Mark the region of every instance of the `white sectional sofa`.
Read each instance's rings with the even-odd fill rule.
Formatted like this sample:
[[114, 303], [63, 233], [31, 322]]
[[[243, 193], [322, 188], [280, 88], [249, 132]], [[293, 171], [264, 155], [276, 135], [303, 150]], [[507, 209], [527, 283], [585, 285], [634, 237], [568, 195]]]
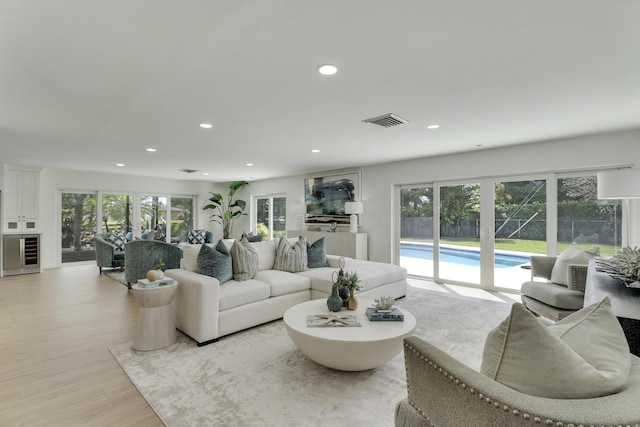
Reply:
[[[273, 269], [276, 257], [276, 240], [250, 243], [258, 254], [258, 271], [252, 279], [242, 281], [230, 280], [221, 285], [216, 278], [198, 273], [197, 258], [201, 245], [183, 245], [183, 256], [180, 269], [166, 270], [165, 275], [178, 281], [179, 285], [173, 303], [176, 327], [202, 345], [215, 341], [223, 336], [267, 322], [282, 318], [286, 310], [292, 306], [311, 299], [327, 298], [331, 294], [332, 274], [338, 270], [339, 256], [327, 255], [327, 267], [312, 268], [298, 273], [292, 273]], [[407, 291], [406, 270], [396, 265], [345, 258], [345, 272], [356, 272], [361, 280], [358, 297], [373, 299], [381, 296], [404, 297]], [[233, 242], [224, 242], [229, 248]]]

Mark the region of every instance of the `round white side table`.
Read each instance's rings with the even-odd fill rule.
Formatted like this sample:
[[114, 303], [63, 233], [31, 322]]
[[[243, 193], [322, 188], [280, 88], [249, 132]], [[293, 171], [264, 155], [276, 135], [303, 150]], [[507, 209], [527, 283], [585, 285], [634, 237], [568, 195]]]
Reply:
[[133, 342], [133, 349], [141, 351], [157, 350], [173, 344], [177, 339], [177, 335], [171, 305], [172, 300], [177, 290], [178, 282], [172, 284], [160, 286], [153, 288], [144, 288], [137, 284], [132, 285], [132, 290], [139, 307], [138, 321]]

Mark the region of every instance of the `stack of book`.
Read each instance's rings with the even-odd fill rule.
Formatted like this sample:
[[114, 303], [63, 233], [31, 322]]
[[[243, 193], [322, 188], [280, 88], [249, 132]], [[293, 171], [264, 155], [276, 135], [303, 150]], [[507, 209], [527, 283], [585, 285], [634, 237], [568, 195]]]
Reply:
[[404, 316], [402, 312], [397, 308], [393, 307], [389, 310], [379, 310], [374, 307], [366, 307], [366, 314], [370, 321], [404, 321]]
[[164, 278], [159, 280], [154, 281], [150, 281], [147, 279], [139, 279], [137, 283], [140, 287], [145, 288], [152, 288], [160, 286], [169, 285], [170, 285], [176, 282], [172, 279], [168, 278]]

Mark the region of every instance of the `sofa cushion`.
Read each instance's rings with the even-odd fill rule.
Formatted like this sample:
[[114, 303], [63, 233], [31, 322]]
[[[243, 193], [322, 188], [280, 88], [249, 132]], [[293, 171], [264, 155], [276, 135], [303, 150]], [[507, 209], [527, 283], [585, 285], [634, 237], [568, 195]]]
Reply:
[[511, 314], [489, 334], [486, 340], [480, 372], [509, 387], [526, 394], [549, 398], [572, 399], [590, 398], [612, 394], [624, 390], [630, 371], [630, 356], [629, 347], [619, 322], [610, 309], [610, 301], [607, 297], [603, 301], [584, 308], [549, 326], [537, 319], [520, 303], [513, 304]]
[[273, 269], [276, 255], [276, 244], [274, 240], [269, 240], [265, 241], [255, 242], [251, 243], [251, 245], [258, 254], [258, 271], [267, 270]]
[[588, 261], [592, 258], [599, 255], [600, 253], [599, 247], [594, 247], [588, 250], [581, 250], [576, 243], [572, 243], [569, 247], [558, 256], [551, 272], [551, 282], [563, 285], [568, 286], [569, 281], [568, 277], [569, 273], [569, 265], [575, 264], [582, 265], [588, 265]]
[[307, 248], [306, 239], [302, 236], [292, 245], [288, 239], [283, 235], [279, 240], [276, 249], [276, 255], [273, 269], [285, 271], [293, 273], [307, 270]]
[[122, 230], [113, 230], [107, 234], [105, 240], [114, 245], [115, 246], [115, 250], [120, 251], [124, 251], [124, 246], [126, 241], [125, 236]]
[[228, 281], [221, 285], [219, 291], [219, 310], [222, 311], [247, 304], [267, 299], [270, 297], [270, 288], [267, 284], [257, 280], [251, 279], [240, 282], [233, 280]]
[[247, 239], [243, 238], [234, 242], [230, 251], [232, 257], [233, 277], [235, 281], [243, 281], [251, 279], [255, 276], [258, 266], [258, 254]]
[[187, 242], [190, 244], [201, 244], [206, 243], [206, 230], [189, 230], [187, 237]]
[[254, 278], [269, 285], [270, 287], [270, 296], [275, 297], [287, 294], [308, 290], [310, 289], [310, 280], [306, 277], [278, 270], [264, 270], [258, 272]]
[[221, 284], [233, 278], [232, 258], [230, 253], [223, 242], [219, 241], [214, 249], [205, 244], [202, 244], [197, 258], [198, 273], [213, 277], [215, 277]]
[[[407, 272], [405, 268], [393, 264], [367, 261], [353, 262], [353, 270], [357, 273], [360, 280], [359, 284], [361, 292], [375, 288], [379, 286], [406, 279]], [[345, 272], [351, 271], [349, 268], [345, 267]]]
[[565, 286], [548, 282], [529, 281], [522, 284], [521, 289], [522, 294], [548, 305], [559, 308], [571, 310], [578, 310], [582, 308], [584, 304], [584, 293], [580, 291], [570, 289]]
[[318, 268], [327, 266], [326, 251], [325, 238], [323, 237], [315, 241], [312, 245], [307, 242], [307, 250], [308, 268]]
[[320, 267], [297, 273], [299, 275], [307, 278], [310, 282], [310, 289], [330, 294], [332, 290], [332, 277], [333, 273], [338, 271], [338, 268], [326, 267]]

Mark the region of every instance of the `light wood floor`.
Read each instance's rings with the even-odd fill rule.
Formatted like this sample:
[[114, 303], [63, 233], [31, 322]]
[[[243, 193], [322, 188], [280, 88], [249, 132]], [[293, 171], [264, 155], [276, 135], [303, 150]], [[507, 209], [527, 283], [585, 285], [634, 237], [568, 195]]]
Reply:
[[93, 264], [45, 270], [41, 273], [0, 278], [0, 426], [164, 426], [130, 381], [108, 350], [109, 346], [132, 341], [138, 310], [134, 297], [123, 285], [103, 275], [98, 276], [98, 268]]

